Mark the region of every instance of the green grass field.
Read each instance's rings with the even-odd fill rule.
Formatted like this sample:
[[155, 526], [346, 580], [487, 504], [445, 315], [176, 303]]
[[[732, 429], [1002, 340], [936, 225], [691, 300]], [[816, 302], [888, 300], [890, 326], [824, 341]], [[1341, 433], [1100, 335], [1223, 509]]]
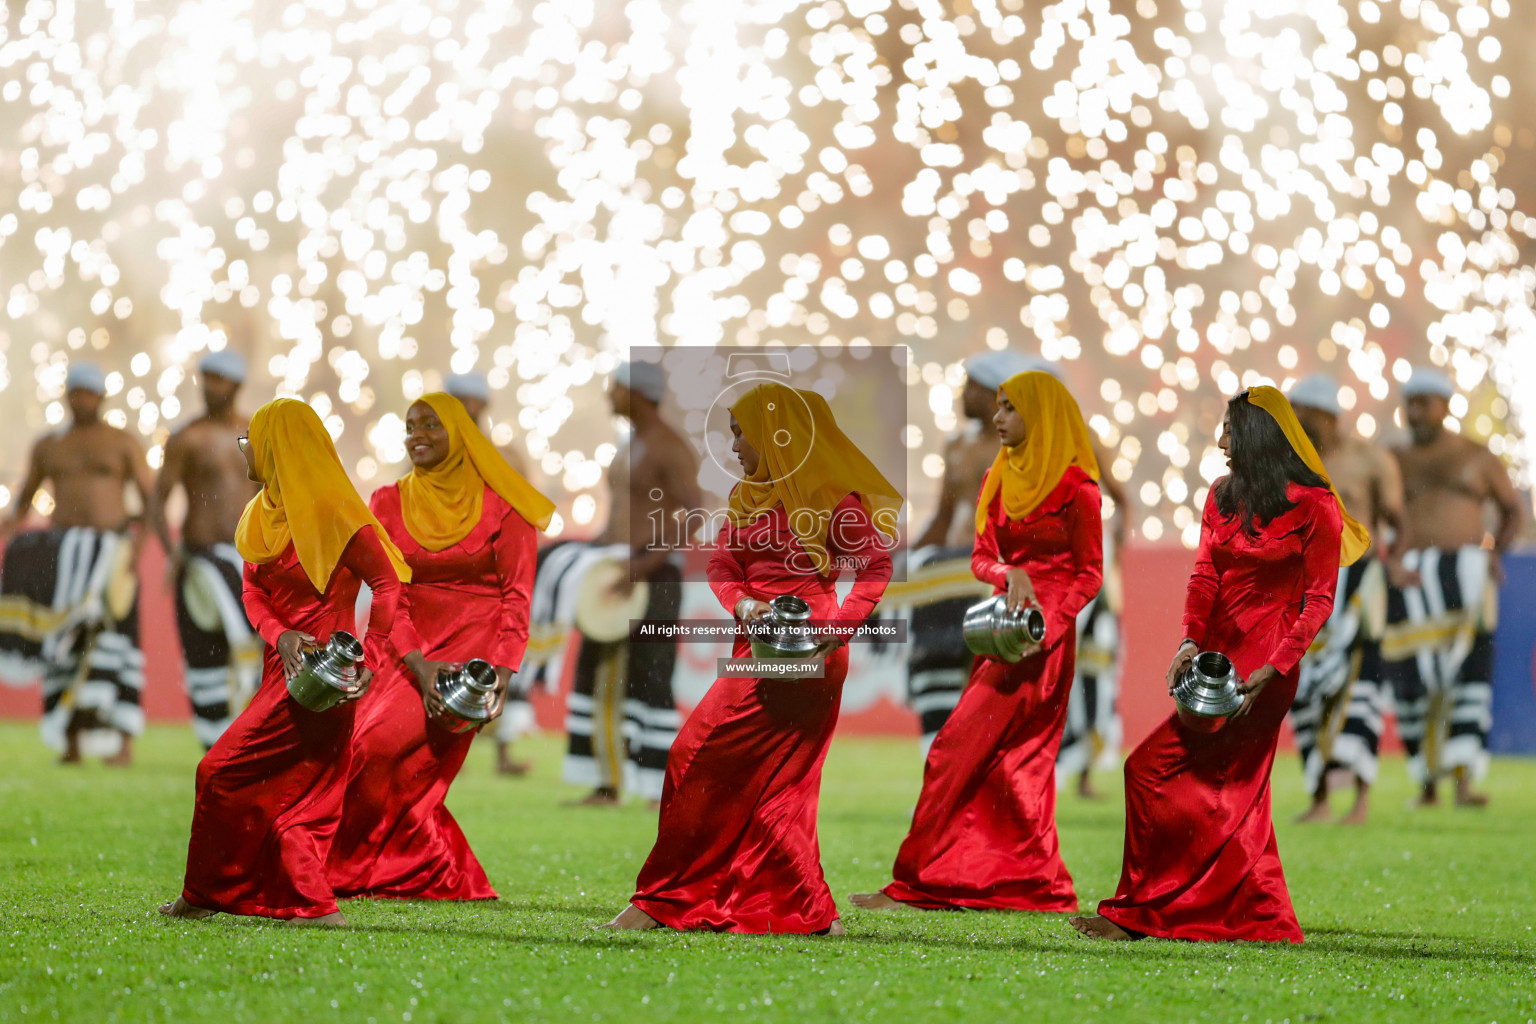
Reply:
[[[360, 1022], [762, 1020], [968, 1021], [1102, 1019], [1177, 1021], [1529, 1021], [1536, 1016], [1536, 763], [1503, 759], [1493, 766], [1491, 811], [1409, 811], [1401, 762], [1386, 762], [1374, 822], [1366, 828], [1280, 825], [1281, 850], [1307, 942], [1300, 947], [1178, 943], [1093, 944], [1077, 937], [1059, 916], [970, 913], [865, 913], [845, 908], [846, 893], [883, 884], [916, 795], [921, 769], [911, 741], [839, 739], [827, 765], [821, 816], [822, 856], [850, 934], [842, 939], [659, 933], [616, 935], [591, 930], [621, 908], [654, 835], [654, 814], [641, 805], [614, 811], [559, 808], [558, 744], [549, 738], [531, 745], [537, 773], [516, 782], [491, 776], [489, 743], [476, 750], [450, 801], [503, 898], [491, 905], [348, 903], [349, 931], [327, 931], [223, 917], [200, 923], [163, 921], [153, 909], [180, 889], [197, 749], [187, 729], [151, 728], [132, 770], [55, 767], [29, 725], [0, 724], [0, 1020], [356, 1021]], [[1102, 779], [1112, 796], [1099, 804], [1064, 798], [1060, 813], [1062, 844], [1085, 907], [1111, 892], [1118, 876], [1123, 820], [1116, 779]], [[1284, 822], [1304, 805], [1298, 769], [1288, 758], [1277, 772], [1276, 812]]]

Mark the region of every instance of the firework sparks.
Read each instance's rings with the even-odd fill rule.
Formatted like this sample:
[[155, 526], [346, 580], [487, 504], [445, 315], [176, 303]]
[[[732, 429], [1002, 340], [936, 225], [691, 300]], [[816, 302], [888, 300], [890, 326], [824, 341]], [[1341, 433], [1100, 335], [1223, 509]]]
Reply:
[[[1515, 397], [1536, 392], [1532, 193], [1508, 164], [1536, 141], [1511, 115], [1527, 84], [1498, 40], [1515, 37], [1509, 0], [1061, 2], [878, 0], [487, 4], [342, 0], [76, 4], [34, 0], [0, 11], [0, 192], [0, 391], [13, 437], [61, 422], [65, 362], [87, 352], [109, 368], [109, 419], [146, 437], [154, 463], [168, 427], [196, 403], [193, 364], [200, 353], [233, 344], [254, 358], [253, 392], [302, 396], [314, 405], [365, 488], [402, 470], [404, 406], [451, 372], [484, 371], [498, 393], [492, 437], [521, 447], [562, 490], [565, 520], [585, 528], [601, 514], [601, 474], [613, 454], [606, 422], [581, 416], [626, 345], [908, 343], [917, 354], [907, 444], [916, 480], [936, 480], [966, 356], [980, 347], [1023, 347], [1058, 361], [1136, 505], [1137, 532], [1194, 543], [1206, 487], [1222, 468], [1213, 444], [1223, 396], [1243, 385], [1326, 369], [1340, 379], [1350, 427], [1376, 438], [1397, 423], [1395, 387], [1415, 361], [1445, 366], [1460, 386], [1455, 423], [1509, 457], [1527, 487], [1536, 407]], [[11, 446], [0, 471], [14, 478], [24, 453]]]

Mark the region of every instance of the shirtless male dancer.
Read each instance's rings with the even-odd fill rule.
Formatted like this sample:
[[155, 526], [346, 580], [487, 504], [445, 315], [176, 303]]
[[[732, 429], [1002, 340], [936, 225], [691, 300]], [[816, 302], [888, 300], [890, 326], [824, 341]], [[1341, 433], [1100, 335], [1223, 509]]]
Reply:
[[[205, 749], [210, 748], [253, 695], [261, 674], [261, 641], [246, 619], [241, 595], [243, 560], [234, 547], [234, 533], [246, 505], [260, 488], [248, 479], [246, 461], [235, 441], [248, 430], [248, 420], [235, 410], [235, 398], [246, 377], [246, 361], [236, 352], [226, 349], [205, 355], [198, 365], [205, 405], [205, 413], [171, 435], [166, 444], [164, 460], [148, 510], [149, 519], [170, 554], [169, 570], [185, 667], [185, 682], [194, 713], [193, 730]], [[187, 504], [179, 544], [173, 544], [166, 514], [166, 503], [178, 486], [184, 490]]]
[[[45, 481], [50, 483], [54, 504], [49, 528], [19, 534], [8, 544], [2, 583], [4, 611], [0, 616], [0, 653], [30, 665], [27, 672], [41, 677], [44, 701], [43, 736], [63, 746], [62, 764], [81, 761], [80, 735], [83, 730], [109, 730], [121, 735], [121, 747], [107, 762], [124, 766], [132, 761], [132, 737], [142, 731], [143, 658], [138, 642], [136, 567], [139, 542], [131, 537], [125, 487], [136, 487], [140, 501], [146, 503], [152, 486], [144, 449], [128, 432], [104, 423], [100, 413], [106, 390], [106, 375], [93, 364], [76, 362], [68, 368], [64, 396], [71, 415], [71, 425], [42, 437], [32, 450], [27, 473], [16, 495], [13, 514], [0, 525], [0, 537], [10, 536], [20, 525]], [[23, 623], [46, 623], [47, 628], [34, 631]], [[62, 609], [70, 610], [61, 621], [52, 621]]]
[[[702, 522], [697, 457], [686, 439], [662, 419], [659, 408], [668, 387], [665, 372], [658, 364], [638, 361], [620, 364], [608, 391], [613, 412], [629, 421], [633, 431], [612, 460], [607, 477], [611, 501], [606, 525], [593, 544], [629, 546], [628, 566], [613, 588], [614, 597], [627, 597], [637, 581], [648, 583], [648, 600], [640, 620], [649, 623], [674, 623], [680, 610], [683, 554]], [[563, 772], [565, 781], [593, 788], [579, 803], [589, 806], [617, 806], [623, 789], [630, 789], [654, 803], [660, 800], [668, 753], [682, 722], [671, 691], [677, 641], [618, 641], [606, 644], [583, 636], [568, 704], [569, 745]], [[668, 534], [659, 545], [653, 542], [652, 527], [664, 523]]]
[[1352, 775], [1355, 791], [1354, 805], [1342, 820], [1347, 824], [1364, 824], [1369, 808], [1369, 791], [1376, 778], [1379, 744], [1387, 703], [1381, 667], [1380, 642], [1385, 617], [1387, 580], [1401, 581], [1404, 573], [1400, 561], [1409, 541], [1404, 519], [1402, 483], [1397, 464], [1390, 451], [1342, 431], [1338, 383], [1322, 374], [1296, 382], [1288, 396], [1300, 424], [1318, 452], [1345, 507], [1372, 532], [1373, 548], [1351, 566], [1341, 568], [1333, 612], [1302, 662], [1300, 686], [1292, 708], [1292, 722], [1312, 802], [1298, 822], [1328, 821], [1329, 776], [1341, 770]]
[[1399, 726], [1409, 758], [1410, 775], [1421, 785], [1420, 805], [1436, 804], [1438, 778], [1448, 774], [1455, 777], [1457, 806], [1484, 806], [1488, 798], [1471, 787], [1487, 770], [1486, 738], [1491, 724], [1492, 625], [1495, 619], [1500, 555], [1514, 542], [1522, 523], [1521, 501], [1502, 462], [1487, 447], [1446, 428], [1454, 386], [1440, 370], [1415, 367], [1403, 389], [1410, 443], [1394, 449], [1405, 489], [1407, 530], [1412, 546], [1402, 561], [1408, 573], [1389, 591], [1387, 627], [1382, 646], [1385, 672], [1396, 692]]

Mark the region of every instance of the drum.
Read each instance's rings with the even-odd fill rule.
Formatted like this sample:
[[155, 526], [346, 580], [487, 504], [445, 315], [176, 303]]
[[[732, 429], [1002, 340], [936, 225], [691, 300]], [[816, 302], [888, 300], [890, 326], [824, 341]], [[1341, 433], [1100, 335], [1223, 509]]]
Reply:
[[631, 620], [642, 617], [649, 598], [649, 588], [646, 582], [636, 582], [627, 597], [616, 594], [612, 589], [629, 572], [625, 560], [614, 558], [597, 561], [586, 571], [578, 588], [574, 613], [575, 624], [583, 636], [600, 643], [616, 642], [629, 637]]

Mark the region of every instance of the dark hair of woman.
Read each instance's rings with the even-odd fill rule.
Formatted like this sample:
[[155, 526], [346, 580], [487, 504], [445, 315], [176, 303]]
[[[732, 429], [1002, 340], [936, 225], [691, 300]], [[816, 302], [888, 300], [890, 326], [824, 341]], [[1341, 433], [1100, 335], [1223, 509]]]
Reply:
[[1228, 406], [1231, 472], [1214, 486], [1217, 510], [1225, 517], [1241, 514], [1245, 532], [1253, 534], [1255, 518], [1264, 525], [1296, 505], [1287, 496], [1287, 484], [1327, 488], [1327, 481], [1307, 466], [1293, 448], [1279, 425], [1269, 413], [1251, 404], [1245, 391], [1230, 400]]

